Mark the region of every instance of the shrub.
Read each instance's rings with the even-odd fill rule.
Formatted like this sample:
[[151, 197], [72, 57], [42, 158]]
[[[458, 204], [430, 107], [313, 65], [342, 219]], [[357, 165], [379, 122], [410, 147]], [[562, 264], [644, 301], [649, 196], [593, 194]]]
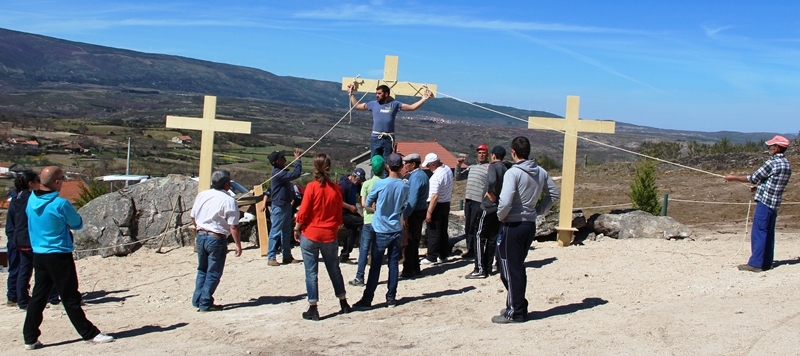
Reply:
[[92, 180], [88, 186], [84, 184], [79, 187], [81, 191], [79, 197], [75, 203], [76, 207], [79, 208], [83, 206], [92, 200], [109, 192], [106, 187], [106, 186], [99, 182], [94, 180]]
[[661, 204], [659, 198], [659, 192], [656, 183], [657, 174], [656, 170], [657, 166], [655, 161], [651, 160], [641, 160], [636, 166], [634, 180], [630, 185], [631, 190], [629, 196], [634, 208], [651, 213], [653, 215], [659, 215], [661, 210]]

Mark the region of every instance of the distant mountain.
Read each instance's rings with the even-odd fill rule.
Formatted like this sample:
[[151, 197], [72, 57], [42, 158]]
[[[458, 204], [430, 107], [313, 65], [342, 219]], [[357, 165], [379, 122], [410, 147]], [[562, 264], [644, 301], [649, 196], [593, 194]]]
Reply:
[[[76, 42], [4, 29], [0, 29], [0, 94], [35, 89], [45, 84], [62, 83], [118, 88], [122, 93], [157, 93], [161, 91], [184, 93], [196, 93], [243, 99], [258, 99], [285, 105], [337, 111], [347, 110], [349, 103], [339, 83], [276, 75], [262, 70], [170, 55], [152, 54]], [[425, 104], [414, 116], [459, 120], [479, 125], [525, 127], [523, 122], [450, 99], [440, 98]], [[735, 142], [770, 138], [768, 134], [735, 133], [731, 132], [707, 133], [661, 129], [618, 123], [618, 131], [665, 139], [712, 141], [726, 136]], [[517, 117], [559, 117], [552, 113], [481, 104], [486, 107]], [[399, 98], [405, 102], [416, 100], [411, 98]]]

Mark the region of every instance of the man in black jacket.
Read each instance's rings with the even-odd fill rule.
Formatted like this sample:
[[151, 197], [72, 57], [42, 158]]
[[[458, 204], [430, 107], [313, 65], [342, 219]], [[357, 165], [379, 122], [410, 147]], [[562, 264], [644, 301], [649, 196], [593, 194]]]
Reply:
[[479, 243], [475, 245], [476, 250], [475, 267], [472, 273], [465, 276], [468, 279], [486, 279], [492, 270], [491, 266], [494, 258], [496, 246], [496, 240], [500, 225], [497, 215], [497, 203], [502, 187], [503, 177], [507, 169], [503, 162], [506, 152], [502, 146], [494, 146], [491, 151], [491, 162], [488, 168], [487, 177], [484, 189], [484, 194], [481, 207], [482, 211], [478, 224], [478, 230], [477, 234]]

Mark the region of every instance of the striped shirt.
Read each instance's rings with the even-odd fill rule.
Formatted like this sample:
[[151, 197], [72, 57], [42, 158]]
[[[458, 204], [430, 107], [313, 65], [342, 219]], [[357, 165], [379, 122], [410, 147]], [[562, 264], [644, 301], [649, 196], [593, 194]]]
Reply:
[[455, 171], [455, 180], [460, 180], [467, 179], [465, 199], [474, 201], [481, 202], [485, 193], [484, 188], [487, 179], [489, 162], [485, 162], [472, 165], [463, 170], [461, 169], [460, 165], [457, 165]]
[[434, 194], [438, 194], [438, 203], [443, 203], [450, 202], [452, 198], [453, 178], [453, 173], [450, 167], [443, 164], [435, 170], [429, 181], [429, 193], [427, 201], [430, 202], [431, 198]]
[[748, 180], [752, 183], [758, 185], [755, 193], [754, 200], [762, 203], [777, 211], [780, 206], [782, 199], [782, 195], [791, 176], [791, 170], [790, 165], [784, 154], [780, 153], [776, 153], [751, 175], [747, 176]]

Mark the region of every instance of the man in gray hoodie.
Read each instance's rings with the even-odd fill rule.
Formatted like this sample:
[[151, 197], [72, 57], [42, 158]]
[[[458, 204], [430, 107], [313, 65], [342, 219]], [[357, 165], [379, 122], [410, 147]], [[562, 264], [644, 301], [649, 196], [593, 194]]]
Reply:
[[[559, 196], [558, 188], [545, 170], [537, 165], [534, 160], [528, 160], [530, 153], [530, 141], [525, 137], [520, 136], [513, 139], [511, 145], [511, 153], [515, 163], [503, 176], [503, 188], [499, 197], [497, 215], [502, 224], [498, 242], [497, 254], [500, 262], [501, 277], [508, 294], [505, 308], [501, 314], [492, 318], [493, 323], [503, 324], [525, 321], [528, 303], [525, 297], [527, 280], [524, 263], [536, 232], [536, 216], [545, 213], [554, 205]], [[537, 202], [544, 191], [546, 195], [537, 206]]]

